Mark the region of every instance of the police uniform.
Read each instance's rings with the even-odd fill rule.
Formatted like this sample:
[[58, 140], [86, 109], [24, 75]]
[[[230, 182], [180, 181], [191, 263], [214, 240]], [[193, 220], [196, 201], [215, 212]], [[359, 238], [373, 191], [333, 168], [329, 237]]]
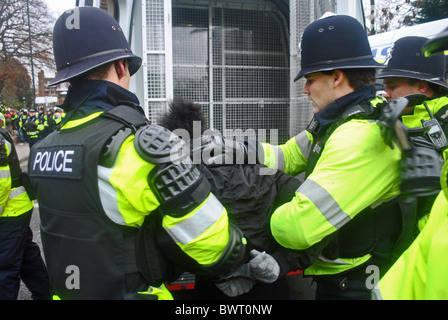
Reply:
[[[306, 171], [306, 179], [298, 189], [293, 200], [279, 207], [271, 217], [270, 226], [273, 237], [284, 247], [297, 250], [309, 250], [315, 253], [315, 261], [305, 269], [305, 275], [312, 276], [318, 284], [317, 299], [339, 298], [366, 299], [370, 298], [366, 269], [370, 265], [376, 265], [382, 274], [392, 264], [394, 247], [401, 230], [401, 210], [396, 198], [400, 193], [400, 151], [385, 144], [381, 131], [377, 123], [377, 106], [384, 101], [376, 97], [374, 87], [365, 86], [337, 99], [315, 115], [307, 129], [280, 146], [262, 144], [263, 163], [270, 167], [279, 169], [294, 176]], [[346, 16], [331, 16], [313, 22], [305, 29], [302, 39], [301, 70], [295, 80], [312, 73], [330, 70], [352, 68], [378, 68], [382, 66], [373, 60], [369, 44], [362, 26], [353, 18]]]
[[[448, 236], [448, 182], [447, 178], [448, 170], [448, 165], [445, 161], [440, 180], [442, 189], [435, 201], [429, 216], [427, 223], [417, 238], [412, 244], [381, 279], [372, 296], [376, 299], [395, 300], [444, 300], [448, 299], [448, 280], [447, 275], [448, 261], [447, 256], [448, 248], [447, 234]], [[425, 56], [431, 56], [435, 54], [439, 54], [448, 48], [448, 28], [433, 39], [426, 41], [422, 49]]]
[[[41, 140], [41, 133], [44, 129], [44, 124], [40, 121], [36, 115], [29, 115], [26, 119], [25, 123], [23, 124], [23, 128], [28, 138], [29, 147], [31, 148], [34, 144]], [[30, 107], [29, 112], [36, 112], [36, 109]]]
[[[73, 81], [63, 105], [68, 113], [61, 127], [31, 149], [29, 164], [29, 175], [35, 188], [41, 214], [42, 242], [54, 293], [61, 299], [93, 299], [172, 298], [162, 283], [174, 279], [185, 269], [212, 277], [228, 276], [247, 260], [246, 240], [240, 231], [229, 223], [226, 210], [211, 192], [204, 178], [187, 157], [176, 157], [176, 147], [180, 140], [172, 136], [170, 131], [162, 127], [149, 124], [138, 104], [138, 98], [126, 89], [107, 81], [85, 79], [81, 81]], [[97, 66], [119, 59], [127, 59], [131, 76], [137, 71], [142, 60], [132, 53], [118, 23], [105, 11], [92, 7], [79, 7], [80, 29], [66, 29], [65, 22], [72, 12], [66, 11], [57, 21], [54, 28], [54, 52], [58, 72], [51, 85], [69, 80]], [[73, 37], [89, 38], [93, 30], [102, 37], [105, 47], [74, 47]]]
[[[446, 64], [445, 56], [441, 53], [430, 57], [425, 57], [421, 51], [421, 48], [428, 39], [424, 37], [411, 36], [401, 38], [395, 42], [389, 54], [389, 58], [387, 62], [387, 67], [380, 72], [378, 76], [379, 79], [396, 78], [404, 78], [424, 81], [436, 85], [438, 89], [433, 97], [427, 97], [423, 103], [417, 103], [413, 109], [412, 114], [403, 114], [402, 117], [403, 124], [409, 128], [420, 128], [425, 125], [423, 123], [434, 117], [438, 119], [441, 124], [446, 126], [447, 121], [448, 103], [448, 87], [445, 76]], [[444, 152], [447, 146], [438, 148], [440, 152]], [[444, 129], [448, 132], [448, 129]], [[428, 136], [428, 140], [431, 141]]]
[[47, 270], [42, 258], [39, 247], [33, 240], [33, 235], [29, 225], [34, 206], [34, 202], [30, 198], [25, 186], [29, 186], [25, 182], [13, 142], [12, 138], [5, 129], [0, 128], [0, 197], [0, 299], [17, 300], [21, 279], [31, 292], [33, 299], [50, 299], [50, 285]]
[[[448, 134], [448, 88], [445, 75], [446, 65], [446, 61], [445, 56], [441, 53], [427, 57], [423, 54], [421, 50], [423, 46], [428, 39], [424, 37], [414, 36], [409, 36], [398, 39], [394, 44], [389, 53], [389, 58], [387, 62], [387, 67], [380, 72], [378, 76], [379, 79], [400, 78], [425, 81], [438, 87], [434, 96], [425, 98], [423, 102], [418, 102], [413, 108], [411, 114], [402, 114], [401, 119], [402, 123], [413, 132], [417, 132], [424, 127], [428, 128], [426, 132], [416, 133], [412, 134], [419, 139], [424, 139], [430, 143], [440, 154], [443, 159], [446, 160], [448, 149], [448, 142], [442, 143], [443, 133], [437, 132], [436, 127], [429, 129], [430, 119], [437, 119], [445, 136]], [[431, 197], [419, 200], [419, 205], [418, 214], [420, 219], [418, 228], [421, 229], [428, 217], [428, 215], [437, 194]], [[420, 143], [417, 139], [414, 143]]]

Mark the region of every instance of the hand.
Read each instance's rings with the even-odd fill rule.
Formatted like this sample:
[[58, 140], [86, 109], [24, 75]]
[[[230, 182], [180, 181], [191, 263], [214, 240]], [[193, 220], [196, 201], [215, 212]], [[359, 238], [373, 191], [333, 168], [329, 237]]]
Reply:
[[251, 250], [250, 254], [252, 258], [249, 263], [251, 271], [253, 277], [262, 282], [267, 283], [271, 283], [276, 281], [279, 275], [280, 271], [280, 267], [275, 259], [270, 255], [264, 252], [260, 252], [256, 250]]
[[228, 138], [224, 138], [220, 136], [216, 135], [212, 135], [208, 136], [203, 136], [200, 142], [202, 144], [199, 146], [193, 146], [193, 152], [196, 152], [200, 151], [201, 153], [202, 160], [205, 165], [212, 165], [237, 164], [242, 164], [247, 162], [247, 151], [245, 146], [243, 142], [234, 139]]
[[222, 282], [216, 283], [216, 286], [225, 294], [230, 297], [235, 297], [246, 293], [250, 291], [255, 283], [256, 282], [252, 279], [243, 277], [237, 277], [233, 278], [229, 278], [229, 279]]

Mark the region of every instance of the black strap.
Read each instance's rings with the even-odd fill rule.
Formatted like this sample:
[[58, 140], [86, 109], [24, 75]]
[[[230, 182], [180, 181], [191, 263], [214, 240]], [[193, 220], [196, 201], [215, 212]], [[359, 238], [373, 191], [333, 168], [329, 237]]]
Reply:
[[311, 147], [311, 152], [308, 159], [306, 171], [306, 178], [310, 175], [314, 169], [316, 164], [320, 157], [327, 141], [331, 135], [339, 126], [348, 121], [356, 118], [369, 119], [376, 119], [377, 115], [376, 109], [369, 103], [365, 103], [361, 104], [358, 104], [348, 109], [343, 113], [330, 125], [328, 129], [322, 130], [318, 133], [317, 128], [318, 130], [319, 125], [314, 117], [306, 129], [313, 134], [313, 143]]
[[149, 120], [139, 111], [130, 106], [126, 105], [120, 105], [105, 112], [100, 116], [112, 119], [123, 123], [127, 126], [133, 129], [135, 133], [139, 127], [150, 124]]

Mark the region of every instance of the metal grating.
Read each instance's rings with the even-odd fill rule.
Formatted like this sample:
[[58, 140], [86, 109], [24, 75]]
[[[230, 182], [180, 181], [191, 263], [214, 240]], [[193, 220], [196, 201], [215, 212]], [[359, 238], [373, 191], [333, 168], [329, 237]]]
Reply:
[[277, 140], [268, 142], [276, 143], [285, 141], [289, 136], [289, 51], [287, 23], [274, 5], [265, 3], [258, 5], [262, 1], [246, 1], [244, 6], [238, 3], [214, 1], [204, 5], [189, 1], [176, 1], [172, 8], [173, 38], [173, 52], [174, 96], [181, 96], [201, 104], [211, 127], [225, 134], [251, 135], [251, 138], [261, 139], [264, 131], [267, 137], [272, 137]]
[[147, 85], [147, 96], [148, 100], [147, 105], [148, 108], [147, 113], [148, 117], [152, 123], [156, 123], [159, 116], [166, 109], [167, 103], [167, 90], [166, 63], [167, 59], [165, 49], [166, 49], [165, 28], [165, 0], [152, 0], [146, 2], [146, 41]]
[[147, 51], [153, 51], [164, 50], [165, 46], [165, 36], [164, 13], [164, 0], [151, 0], [146, 2], [146, 7], [147, 29], [148, 31], [146, 35]]
[[212, 1], [198, 0], [147, 0], [146, 5], [146, 18], [147, 102], [149, 119], [154, 123], [159, 113], [165, 110], [170, 97], [182, 96], [202, 105], [210, 127], [223, 132], [241, 130], [245, 132], [250, 129], [271, 131], [278, 140], [270, 143], [281, 143], [304, 129], [312, 117], [312, 108], [307, 98], [302, 92], [305, 80], [292, 81], [300, 67], [300, 54], [299, 50], [300, 36], [307, 25], [328, 11], [335, 12], [335, 0], [289, 0], [289, 17], [285, 17], [276, 6], [276, 1], [256, 0], [235, 1], [231, 0]]
[[[290, 55], [291, 61], [290, 76], [292, 81], [300, 70], [300, 50], [299, 48], [302, 34], [307, 25], [319, 18], [326, 12], [336, 12], [336, 7], [335, 0], [290, 0], [290, 28], [291, 32], [290, 39]], [[306, 95], [301, 92], [305, 84], [305, 79], [301, 79], [295, 82], [290, 82], [291, 99], [290, 116], [290, 136], [293, 136], [304, 130], [313, 116], [312, 107]]]

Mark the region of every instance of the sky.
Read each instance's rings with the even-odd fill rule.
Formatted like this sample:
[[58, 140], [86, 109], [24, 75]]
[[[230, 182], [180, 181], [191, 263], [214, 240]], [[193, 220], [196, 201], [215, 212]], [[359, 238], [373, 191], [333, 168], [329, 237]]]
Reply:
[[63, 12], [76, 6], [76, 0], [44, 0], [44, 1], [47, 5], [52, 12], [53, 10], [53, 14], [56, 18], [60, 16]]

